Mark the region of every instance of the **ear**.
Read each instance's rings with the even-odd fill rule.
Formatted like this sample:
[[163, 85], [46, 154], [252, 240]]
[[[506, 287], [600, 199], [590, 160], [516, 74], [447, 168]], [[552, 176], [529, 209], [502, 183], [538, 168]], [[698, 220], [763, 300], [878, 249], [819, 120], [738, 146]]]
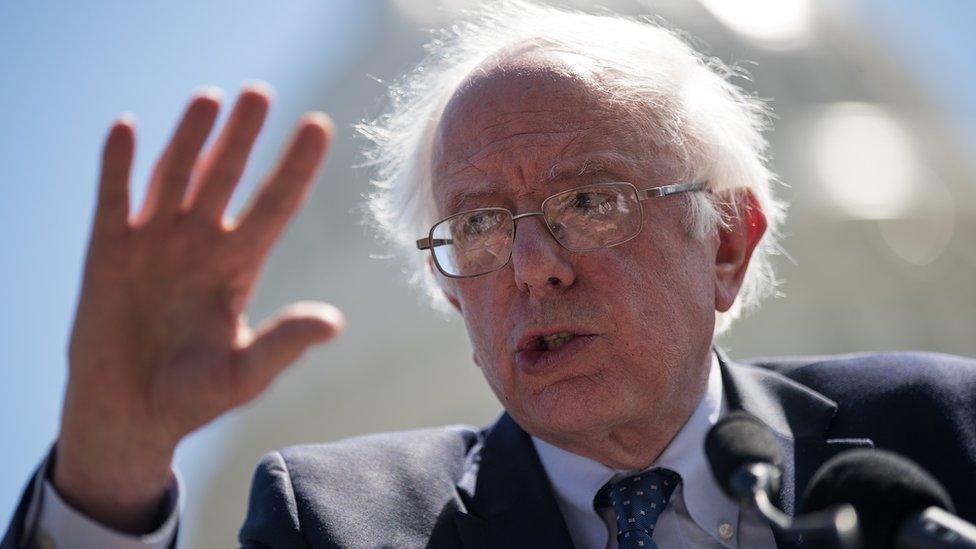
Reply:
[[452, 280], [448, 279], [441, 274], [433, 263], [432, 258], [428, 256], [427, 261], [427, 267], [437, 280], [440, 289], [447, 300], [458, 312], [463, 314], [462, 308], [454, 292], [455, 288]]
[[740, 192], [735, 206], [730, 202], [723, 203], [721, 213], [728, 223], [719, 229], [715, 268], [715, 307], [717, 311], [724, 312], [730, 309], [741, 287], [751, 256], [767, 227], [766, 218], [753, 193], [749, 189], [733, 191]]

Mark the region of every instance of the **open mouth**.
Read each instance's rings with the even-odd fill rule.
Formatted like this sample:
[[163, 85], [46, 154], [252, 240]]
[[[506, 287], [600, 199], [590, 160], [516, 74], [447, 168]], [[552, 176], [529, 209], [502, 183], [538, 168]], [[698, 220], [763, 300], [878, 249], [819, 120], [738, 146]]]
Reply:
[[522, 344], [521, 349], [516, 352], [516, 364], [524, 373], [537, 375], [552, 371], [564, 365], [578, 353], [582, 352], [592, 343], [596, 336], [591, 334], [561, 331], [545, 335], [537, 336]]
[[564, 345], [574, 338], [576, 334], [569, 332], [558, 332], [560, 333], [537, 337], [534, 350], [543, 351], [547, 351], [556, 349]]

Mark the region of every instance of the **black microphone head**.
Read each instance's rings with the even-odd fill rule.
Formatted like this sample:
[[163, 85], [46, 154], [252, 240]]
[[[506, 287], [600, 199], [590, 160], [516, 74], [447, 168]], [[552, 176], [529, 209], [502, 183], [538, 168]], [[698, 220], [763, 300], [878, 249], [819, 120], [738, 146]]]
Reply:
[[856, 509], [864, 549], [886, 549], [894, 546], [899, 525], [911, 514], [935, 506], [953, 512], [952, 500], [936, 479], [915, 463], [895, 453], [882, 450], [858, 449], [840, 453], [823, 464], [813, 476], [804, 494], [800, 508], [802, 513], [820, 510], [835, 504], [849, 503]]
[[770, 429], [758, 419], [744, 411], [735, 411], [718, 421], [711, 429], [705, 439], [705, 450], [713, 475], [727, 495], [734, 499], [738, 497], [730, 487], [730, 480], [734, 472], [744, 465], [756, 463], [765, 463], [780, 468], [782, 461], [780, 449]]

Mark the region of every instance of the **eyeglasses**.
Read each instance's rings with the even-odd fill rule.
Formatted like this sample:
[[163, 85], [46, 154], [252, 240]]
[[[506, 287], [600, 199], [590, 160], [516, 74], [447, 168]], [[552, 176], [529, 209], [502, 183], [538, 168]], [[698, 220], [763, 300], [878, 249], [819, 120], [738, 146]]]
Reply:
[[542, 216], [554, 239], [563, 247], [572, 251], [588, 251], [616, 246], [635, 238], [641, 231], [643, 224], [642, 200], [681, 193], [706, 190], [707, 182], [681, 183], [639, 190], [633, 184], [625, 182], [608, 182], [581, 186], [557, 193], [543, 200], [540, 211], [515, 215], [507, 209], [499, 207], [478, 208], [457, 213], [434, 224], [427, 237], [416, 241], [418, 250], [430, 250], [435, 264], [440, 272], [449, 278], [466, 278], [480, 276], [500, 269], [510, 262], [515, 233], [515, 221], [532, 216]]

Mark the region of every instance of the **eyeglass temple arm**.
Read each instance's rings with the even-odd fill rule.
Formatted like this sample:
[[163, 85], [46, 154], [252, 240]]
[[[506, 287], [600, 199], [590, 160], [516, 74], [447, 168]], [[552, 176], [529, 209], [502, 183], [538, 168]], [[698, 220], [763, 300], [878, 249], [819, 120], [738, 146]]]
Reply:
[[693, 183], [682, 183], [650, 188], [638, 191], [638, 196], [641, 201], [649, 198], [662, 197], [685, 192], [690, 192], [706, 190], [707, 182], [695, 182]]
[[434, 247], [444, 245], [448, 245], [453, 243], [453, 239], [432, 239], [428, 237], [416, 240], [416, 245], [419, 250], [423, 250], [430, 249]]

